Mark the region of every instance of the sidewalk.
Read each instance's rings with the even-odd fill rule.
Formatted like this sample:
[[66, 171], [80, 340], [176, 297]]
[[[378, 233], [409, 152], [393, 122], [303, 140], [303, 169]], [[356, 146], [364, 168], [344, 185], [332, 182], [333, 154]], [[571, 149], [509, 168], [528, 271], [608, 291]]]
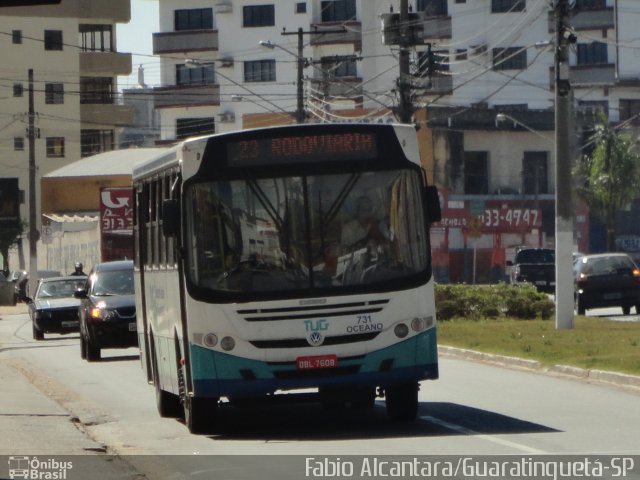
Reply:
[[19, 303], [14, 306], [9, 305], [7, 306], [0, 305], [0, 317], [5, 315], [26, 314], [28, 313], [28, 308], [27, 304], [23, 303]]

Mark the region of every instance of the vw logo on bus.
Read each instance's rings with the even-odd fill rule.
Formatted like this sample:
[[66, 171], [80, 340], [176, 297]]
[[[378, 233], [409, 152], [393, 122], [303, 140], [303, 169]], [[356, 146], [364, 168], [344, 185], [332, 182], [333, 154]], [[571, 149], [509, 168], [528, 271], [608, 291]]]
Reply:
[[323, 335], [319, 332], [317, 331], [313, 331], [307, 336], [307, 340], [310, 345], [313, 346], [319, 346], [323, 344], [324, 339]]

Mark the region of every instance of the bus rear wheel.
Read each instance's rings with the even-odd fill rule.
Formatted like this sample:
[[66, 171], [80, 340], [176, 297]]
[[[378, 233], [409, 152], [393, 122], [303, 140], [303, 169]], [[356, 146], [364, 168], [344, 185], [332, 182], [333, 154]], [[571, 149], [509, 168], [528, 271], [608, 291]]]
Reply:
[[182, 408], [179, 396], [171, 393], [162, 389], [160, 385], [158, 369], [154, 350], [153, 355], [153, 379], [155, 390], [157, 410], [161, 417], [168, 418], [176, 418], [182, 416]]
[[206, 434], [213, 433], [216, 421], [217, 399], [187, 396], [184, 400], [184, 411], [185, 423], [190, 433], [195, 434]]
[[418, 399], [418, 392], [419, 388], [417, 383], [390, 386], [385, 388], [385, 392], [387, 413], [390, 419], [394, 421], [398, 421], [407, 422], [414, 421], [417, 415]]

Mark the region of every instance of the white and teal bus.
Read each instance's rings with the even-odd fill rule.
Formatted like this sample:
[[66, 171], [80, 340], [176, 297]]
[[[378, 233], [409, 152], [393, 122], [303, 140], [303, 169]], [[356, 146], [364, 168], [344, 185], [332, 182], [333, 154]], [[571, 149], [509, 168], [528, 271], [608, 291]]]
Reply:
[[417, 416], [419, 381], [438, 378], [434, 297], [428, 225], [441, 217], [436, 188], [428, 185], [420, 162], [416, 130], [408, 125], [318, 124], [247, 130], [184, 140], [163, 154], [134, 168], [135, 210], [135, 262], [139, 342], [142, 364], [149, 382], [155, 385], [158, 410], [162, 416], [184, 415], [189, 430], [195, 434], [212, 430], [220, 403], [276, 398], [278, 394], [312, 390], [324, 404], [373, 407], [376, 397], [384, 397], [390, 418], [410, 421]]

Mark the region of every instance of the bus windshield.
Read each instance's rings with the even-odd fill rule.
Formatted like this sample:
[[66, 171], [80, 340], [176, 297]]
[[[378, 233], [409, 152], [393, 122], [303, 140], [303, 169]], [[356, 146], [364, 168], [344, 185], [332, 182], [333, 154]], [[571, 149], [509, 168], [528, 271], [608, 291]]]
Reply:
[[428, 236], [422, 203], [420, 171], [407, 169], [334, 174], [303, 175], [272, 178], [250, 178], [194, 183], [185, 188], [187, 241], [186, 248], [189, 281], [198, 287], [222, 292], [265, 292], [335, 288], [387, 282], [425, 271], [428, 266]]

